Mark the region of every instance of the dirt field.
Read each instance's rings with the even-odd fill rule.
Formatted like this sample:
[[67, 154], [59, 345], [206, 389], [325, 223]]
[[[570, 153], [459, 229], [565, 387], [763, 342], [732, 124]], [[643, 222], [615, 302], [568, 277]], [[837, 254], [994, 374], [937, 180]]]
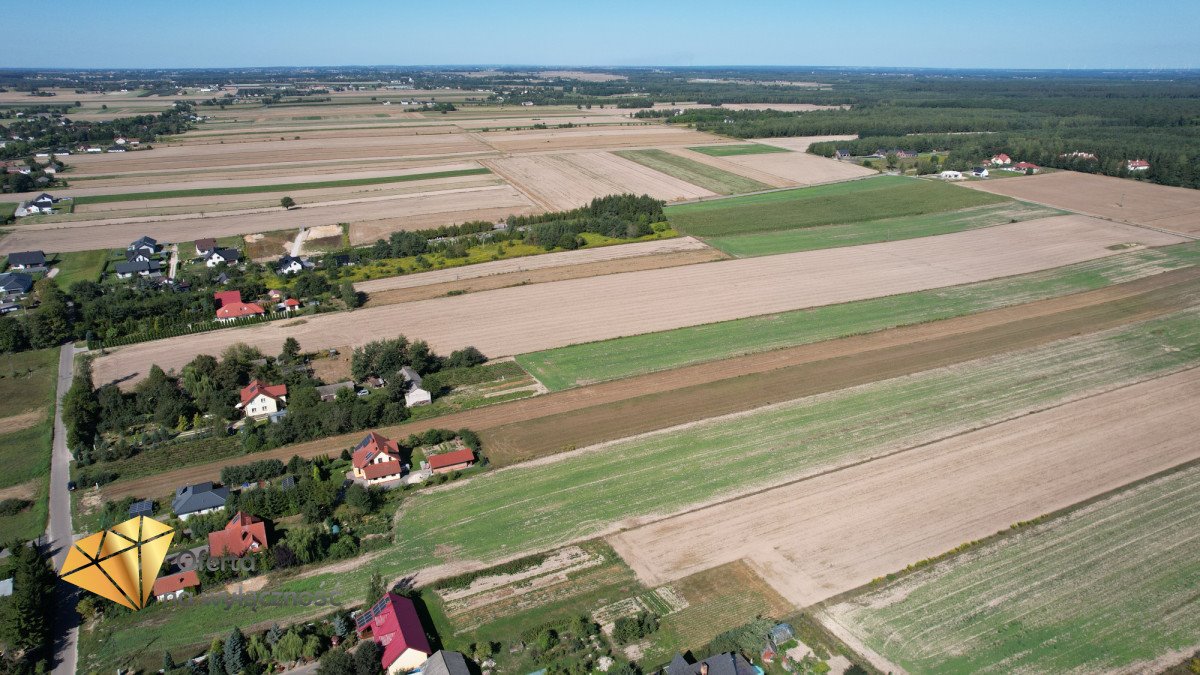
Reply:
[[[425, 339], [440, 353], [472, 344], [493, 358], [576, 343], [964, 283], [1050, 268], [1115, 254], [1109, 247], [1131, 241], [1156, 246], [1181, 242], [1179, 237], [1080, 216], [1062, 216], [927, 238], [755, 258], [518, 287], [357, 311], [354, 323], [401, 327], [409, 337]], [[345, 315], [332, 314], [309, 318], [305, 324], [290, 328], [274, 323], [143, 343], [121, 348], [95, 362], [95, 378], [98, 383], [124, 379], [129, 384], [144, 375], [148, 363], [177, 370], [200, 353], [216, 354], [232, 342], [243, 342], [275, 354], [286, 336], [295, 337], [306, 350], [347, 343]], [[350, 336], [352, 347], [383, 336], [374, 330]], [[285, 228], [252, 228], [258, 232]], [[3, 244], [11, 247], [12, 234]], [[627, 300], [637, 296], [636, 306]]]
[[1160, 228], [1190, 235], [1200, 235], [1200, 190], [1163, 186], [1140, 181], [1066, 171], [1057, 172], [1033, 176], [1021, 176], [1000, 181], [976, 181], [963, 184], [969, 188], [1000, 194], [1114, 220]]
[[774, 175], [791, 182], [795, 185], [809, 185], [833, 182], [874, 175], [878, 172], [850, 162], [843, 162], [813, 155], [800, 151], [785, 153], [777, 153], [734, 155], [720, 158], [734, 165], [749, 170], [758, 171]]
[[855, 135], [829, 135], [827, 136], [798, 137], [763, 138], [757, 139], [748, 139], [744, 142], [751, 142], [774, 146], [791, 150], [798, 152], [805, 152], [811, 144], [819, 142], [842, 140], [853, 140], [858, 137]]
[[716, 157], [697, 152], [687, 148], [672, 148], [665, 151], [672, 154], [725, 171], [746, 177], [774, 187], [795, 187], [796, 183], [775, 174], [727, 161], [726, 157]]
[[819, 110], [834, 110], [843, 108], [848, 106], [822, 105], [799, 103], [723, 103], [720, 107], [736, 111], [749, 110], [773, 110], [789, 112], [807, 112]]
[[715, 193], [606, 152], [582, 152], [578, 153], [533, 155], [487, 160], [482, 163], [523, 192], [536, 204], [549, 211], [567, 210], [583, 206], [595, 198], [620, 193], [646, 194], [670, 202], [714, 196]]
[[[946, 320], [756, 354], [597, 384], [380, 430], [387, 436], [402, 436], [436, 427], [468, 427], [484, 433], [490, 461], [498, 465], [507, 465], [629, 435], [906, 374], [1139, 320], [1174, 309], [1200, 276], [1200, 269], [1187, 269], [1099, 290]], [[107, 499], [133, 494], [166, 494], [176, 484], [217, 475], [228, 459], [104, 487]], [[280, 448], [245, 460], [275, 457], [285, 460], [295, 453], [307, 458], [353, 445], [362, 434], [358, 433]], [[343, 349], [340, 363], [313, 362], [318, 372], [338, 380], [348, 368], [348, 353]]]
[[647, 585], [659, 585], [735, 559], [747, 559], [769, 584], [798, 607], [809, 606], [968, 541], [990, 535], [1015, 523], [1066, 507], [1138, 479], [1200, 457], [1200, 418], [1192, 410], [1200, 392], [1200, 368], [1131, 386], [816, 477], [680, 515], [615, 535], [609, 541]]
[[310, 227], [352, 222], [351, 241], [356, 244], [371, 242], [393, 231], [534, 212], [535, 207], [519, 192], [507, 184], [470, 188], [447, 188], [433, 192], [334, 201], [287, 211], [276, 207], [245, 213], [224, 214], [210, 217], [188, 215], [33, 224], [16, 228], [0, 242], [0, 251], [41, 250], [65, 252], [110, 248], [114, 242], [130, 241], [147, 234], [163, 242], [192, 241], [200, 231], [208, 236], [219, 237], [274, 231], [302, 226]]
[[711, 144], [721, 141], [719, 137], [701, 132], [662, 125], [648, 126], [536, 130], [505, 132], [495, 132], [473, 135], [477, 139], [502, 152], [525, 152], [646, 147], [681, 146]]

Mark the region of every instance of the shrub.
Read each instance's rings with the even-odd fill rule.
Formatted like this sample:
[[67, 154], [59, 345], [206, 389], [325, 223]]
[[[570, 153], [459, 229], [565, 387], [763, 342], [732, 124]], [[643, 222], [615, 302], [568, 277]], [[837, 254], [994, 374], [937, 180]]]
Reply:
[[17, 498], [10, 498], [0, 501], [0, 516], [11, 516], [19, 513], [32, 506], [32, 502], [28, 500]]

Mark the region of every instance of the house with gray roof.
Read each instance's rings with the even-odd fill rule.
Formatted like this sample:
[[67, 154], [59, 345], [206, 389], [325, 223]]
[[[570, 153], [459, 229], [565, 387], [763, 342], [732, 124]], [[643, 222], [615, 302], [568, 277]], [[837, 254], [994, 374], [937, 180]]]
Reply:
[[422, 675], [471, 675], [471, 671], [465, 658], [461, 653], [453, 651], [439, 650], [429, 657], [421, 667], [420, 671]]
[[690, 663], [678, 653], [664, 671], [665, 675], [757, 675], [757, 670], [739, 653], [728, 652], [712, 656], [698, 663]]
[[28, 293], [31, 289], [33, 285], [33, 279], [29, 274], [21, 273], [0, 273], [0, 293], [7, 295], [22, 295]]
[[172, 504], [172, 509], [180, 520], [186, 520], [192, 516], [211, 513], [223, 508], [229, 496], [229, 489], [223, 486], [219, 487], [210, 481], [185, 486], [177, 489]]
[[337, 394], [340, 390], [347, 389], [353, 391], [356, 384], [352, 381], [344, 381], [338, 383], [316, 387], [315, 389], [319, 396], [321, 401], [331, 401], [336, 399]]
[[158, 241], [148, 236], [143, 236], [131, 243], [126, 249], [127, 253], [139, 253], [147, 257], [156, 254], [159, 250]]
[[37, 250], [10, 253], [7, 257], [8, 265], [14, 269], [23, 269], [40, 268], [45, 266], [46, 260], [44, 252]]
[[123, 279], [129, 279], [136, 275], [144, 277], [154, 277], [161, 276], [161, 262], [154, 260], [134, 260], [129, 262], [119, 263], [115, 266], [115, 272], [117, 277]]

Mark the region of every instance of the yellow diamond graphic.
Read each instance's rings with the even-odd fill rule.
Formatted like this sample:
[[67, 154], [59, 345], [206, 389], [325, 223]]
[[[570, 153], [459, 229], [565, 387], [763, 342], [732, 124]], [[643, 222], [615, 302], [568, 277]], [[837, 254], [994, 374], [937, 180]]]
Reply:
[[135, 610], [144, 607], [152, 591], [153, 583], [170, 546], [174, 533], [173, 529], [153, 519], [137, 516], [106, 530], [79, 540], [68, 553], [59, 577], [77, 586]]

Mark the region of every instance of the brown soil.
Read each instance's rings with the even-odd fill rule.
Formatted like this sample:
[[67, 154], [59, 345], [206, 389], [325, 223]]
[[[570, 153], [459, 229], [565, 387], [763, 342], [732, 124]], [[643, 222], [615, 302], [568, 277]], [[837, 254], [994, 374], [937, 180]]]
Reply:
[[6, 434], [25, 429], [34, 426], [43, 420], [46, 415], [46, 409], [36, 409], [0, 419], [0, 434]]
[[1014, 523], [1067, 507], [1134, 481], [1200, 457], [1200, 419], [1192, 409], [1200, 393], [1200, 369], [1194, 369], [1077, 401], [854, 466], [668, 518], [615, 535], [609, 541], [647, 585], [662, 584], [732, 560], [746, 559], [772, 586], [797, 607], [805, 607], [860, 586], [918, 560], [934, 557], [965, 542], [988, 536]]
[[[381, 429], [386, 436], [401, 437], [433, 428], [471, 428], [482, 433], [490, 462], [502, 466], [643, 432], [954, 363], [1144, 319], [1180, 308], [1196, 298], [1200, 268], [1189, 268], [1099, 290], [925, 324], [730, 359], [572, 389]], [[222, 467], [238, 460], [227, 459], [161, 473], [155, 476], [115, 483], [104, 488], [105, 498], [167, 494], [183, 483], [217, 477]], [[362, 432], [279, 448], [244, 458], [242, 462], [271, 458], [286, 460], [294, 454], [306, 457], [334, 453], [357, 442]]]
[[11, 499], [22, 499], [31, 500], [36, 496], [39, 484], [39, 480], [35, 479], [27, 482], [12, 486], [0, 488], [0, 500]]

